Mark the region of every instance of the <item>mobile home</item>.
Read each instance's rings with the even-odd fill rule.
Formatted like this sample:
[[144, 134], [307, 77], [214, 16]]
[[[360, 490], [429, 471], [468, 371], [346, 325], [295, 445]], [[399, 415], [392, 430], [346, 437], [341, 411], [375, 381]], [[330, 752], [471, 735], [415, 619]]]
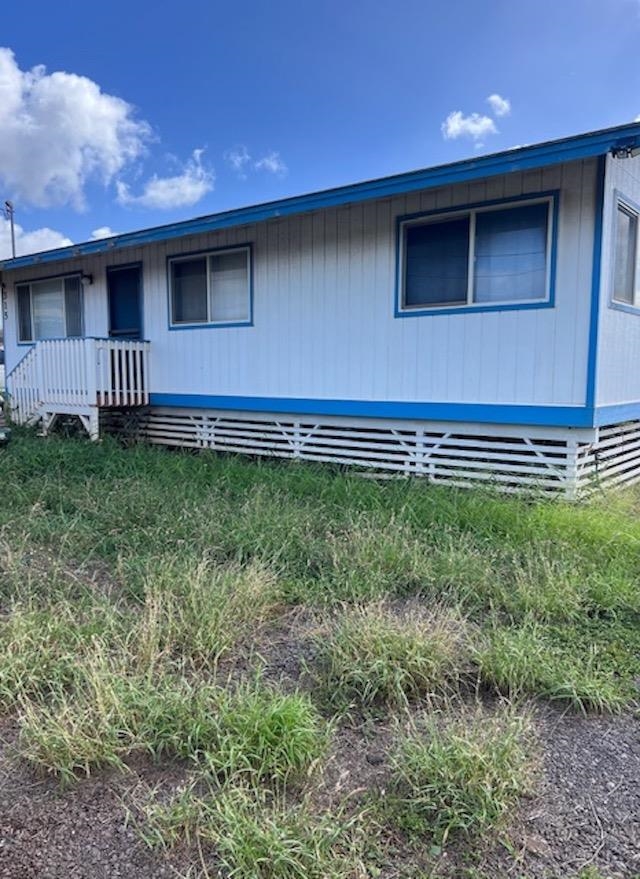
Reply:
[[640, 203], [640, 124], [636, 123], [563, 139], [80, 244], [1, 262], [7, 384], [14, 421], [41, 425], [45, 433], [60, 415], [77, 415], [93, 438], [119, 413], [152, 443], [344, 463], [450, 481], [488, 480], [508, 488], [534, 487], [573, 495], [596, 480], [617, 483], [640, 479], [640, 280], [638, 242]]

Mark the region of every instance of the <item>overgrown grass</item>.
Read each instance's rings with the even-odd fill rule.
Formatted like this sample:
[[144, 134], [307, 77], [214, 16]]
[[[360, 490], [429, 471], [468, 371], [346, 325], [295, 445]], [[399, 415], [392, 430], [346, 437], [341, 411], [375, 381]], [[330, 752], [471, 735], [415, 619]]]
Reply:
[[528, 726], [526, 719], [507, 709], [490, 716], [464, 714], [445, 724], [435, 718], [427, 718], [423, 726], [402, 735], [393, 759], [393, 789], [385, 805], [396, 822], [411, 834], [430, 835], [437, 843], [444, 843], [451, 834], [462, 833], [468, 836], [484, 834], [498, 825], [507, 811], [527, 788], [530, 778], [530, 765], [526, 745]]
[[[578, 504], [435, 486], [416, 480], [374, 481], [328, 467], [176, 453], [141, 446], [123, 450], [107, 439], [96, 446], [80, 440], [37, 439], [20, 429], [0, 452], [0, 709], [18, 713], [21, 753], [31, 763], [68, 781], [104, 766], [123, 768], [134, 752], [145, 751], [155, 759], [185, 760], [216, 792], [205, 797], [192, 789], [163, 816], [165, 840], [188, 833], [215, 845], [223, 872], [239, 877], [356, 877], [360, 863], [346, 817], [317, 812], [304, 798], [304, 779], [322, 767], [331, 728], [329, 713], [344, 706], [427, 709], [432, 713], [404, 738], [394, 757], [394, 782], [387, 811], [402, 827], [444, 840], [452, 833], [474, 834], [495, 826], [528, 782], [526, 723], [508, 711], [489, 718], [464, 711], [458, 684], [471, 665], [486, 687], [500, 694], [566, 701], [583, 710], [618, 711], [636, 702], [640, 663], [640, 493], [633, 489]], [[317, 636], [308, 693], [255, 675], [253, 645], [259, 653], [287, 617], [278, 616], [294, 604], [325, 620]], [[445, 700], [461, 720], [443, 724], [436, 719]], [[291, 792], [303, 796], [301, 811], [296, 814]]]
[[145, 573], [142, 612], [135, 634], [138, 656], [147, 667], [162, 659], [174, 659], [183, 664], [214, 670], [220, 657], [242, 638], [250, 634], [254, 637], [261, 624], [274, 612], [279, 596], [275, 577], [259, 563], [251, 563], [243, 568], [237, 565], [217, 566], [205, 559], [183, 559], [179, 558], [150, 563]]
[[218, 865], [230, 879], [364, 879], [369, 875], [358, 855], [357, 835], [359, 816], [346, 817], [335, 813], [315, 813], [306, 802], [293, 807], [267, 792], [248, 786], [235, 783], [227, 787], [198, 794], [193, 786], [180, 793], [168, 805], [147, 803], [145, 836], [150, 845], [170, 846], [182, 838], [189, 840], [198, 839], [216, 846]]
[[327, 625], [320, 628], [316, 636], [318, 655], [318, 679], [327, 700], [341, 709], [352, 703], [362, 706], [382, 703], [402, 705], [408, 700], [429, 700], [447, 695], [469, 669], [469, 649], [467, 625], [454, 611], [441, 608], [427, 611], [416, 604], [397, 609], [383, 601], [359, 607], [346, 608]]
[[22, 705], [20, 750], [25, 760], [69, 782], [79, 773], [88, 774], [102, 766], [124, 767], [124, 761], [135, 751], [147, 751], [155, 757], [188, 758], [219, 778], [243, 775], [284, 782], [311, 771], [326, 747], [328, 730], [306, 695], [284, 694], [255, 682], [232, 690], [167, 675], [155, 678], [133, 674], [124, 666], [99, 654], [85, 661], [72, 690], [61, 690], [45, 703], [26, 702]]

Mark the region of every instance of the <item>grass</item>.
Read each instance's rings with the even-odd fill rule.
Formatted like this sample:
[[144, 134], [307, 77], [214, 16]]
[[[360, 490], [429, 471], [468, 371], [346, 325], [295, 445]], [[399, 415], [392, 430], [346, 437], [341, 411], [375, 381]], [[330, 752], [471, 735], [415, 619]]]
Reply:
[[253, 635], [275, 610], [279, 596], [275, 577], [259, 563], [251, 563], [243, 568], [236, 565], [217, 566], [206, 559], [180, 559], [157, 560], [149, 564], [144, 576], [143, 611], [136, 631], [137, 651], [142, 663], [147, 666], [160, 658], [175, 659], [180, 663], [213, 670], [223, 654], [242, 638]]
[[230, 879], [365, 879], [368, 875], [357, 854], [356, 839], [359, 817], [315, 812], [306, 802], [293, 808], [266, 792], [236, 783], [228, 787], [198, 795], [193, 787], [187, 788], [166, 805], [150, 802], [146, 807], [146, 839], [152, 845], [171, 846], [183, 837], [190, 841], [195, 839], [215, 844], [218, 864]]
[[[581, 711], [622, 711], [637, 705], [640, 662], [640, 492], [634, 488], [581, 504], [500, 496], [485, 490], [460, 490], [409, 480], [377, 482], [328, 467], [177, 453], [139, 446], [123, 450], [107, 439], [96, 446], [81, 440], [38, 439], [20, 429], [0, 452], [0, 711], [18, 718], [21, 754], [32, 764], [69, 782], [105, 767], [125, 768], [134, 753], [145, 752], [157, 761], [185, 761], [216, 793], [203, 798], [195, 791], [173, 807], [172, 820], [184, 836], [196, 820], [198, 837], [212, 844], [229, 876], [357, 876], [360, 868], [346, 811], [320, 809], [306, 796], [327, 767], [332, 732], [341, 722], [330, 714], [356, 705], [367, 723], [380, 723], [380, 709], [405, 717], [429, 711], [395, 752], [392, 820], [440, 839], [494, 827], [528, 782], [526, 722], [508, 711], [489, 718], [473, 714], [474, 690], [459, 684], [477, 677], [490, 695], [560, 701]], [[257, 677], [258, 654], [277, 655], [280, 640], [295, 647], [284, 672], [306, 658], [313, 675], [280, 683], [276, 664]], [[306, 640], [291, 623], [297, 605], [301, 618], [322, 620]], [[444, 723], [439, 715], [445, 707], [466, 721]], [[271, 864], [263, 853], [279, 853]]]
[[383, 601], [358, 607], [343, 609], [326, 628], [321, 628], [316, 637], [318, 654], [319, 682], [329, 702], [343, 708], [351, 704], [366, 706], [378, 704], [401, 705], [410, 700], [429, 700], [446, 695], [469, 669], [467, 625], [451, 609], [432, 609], [427, 611], [415, 604], [399, 611]]
[[286, 782], [311, 771], [327, 745], [327, 729], [306, 695], [284, 694], [255, 682], [236, 689], [226, 689], [172, 676], [153, 677], [131, 674], [127, 668], [99, 654], [84, 662], [74, 689], [58, 693], [46, 703], [25, 702], [22, 709], [20, 752], [30, 763], [69, 782], [79, 773], [88, 775], [102, 766], [122, 767], [134, 751], [147, 751], [154, 757], [183, 758], [198, 764], [217, 777], [246, 776]]
[[591, 640], [587, 625], [573, 630], [545, 627], [534, 620], [517, 626], [497, 626], [488, 630], [486, 643], [478, 650], [477, 659], [481, 677], [488, 684], [507, 696], [534, 695], [570, 703], [583, 711], [618, 712], [633, 701], [637, 693], [632, 676], [620, 675], [622, 661], [616, 660], [618, 650], [628, 662], [632, 651], [640, 649], [640, 636], [636, 627], [626, 632], [623, 626], [614, 626], [615, 637], [623, 639], [618, 645], [606, 645], [606, 627], [594, 632], [595, 637]]
[[452, 833], [479, 836], [494, 829], [528, 786], [530, 778], [530, 761], [527, 755], [526, 740], [528, 725], [526, 719], [507, 709], [490, 716], [480, 714], [459, 716], [444, 725], [429, 717], [422, 728], [413, 729], [401, 736], [393, 760], [393, 790], [386, 804], [397, 823], [411, 834], [430, 835], [436, 843], [443, 844]]

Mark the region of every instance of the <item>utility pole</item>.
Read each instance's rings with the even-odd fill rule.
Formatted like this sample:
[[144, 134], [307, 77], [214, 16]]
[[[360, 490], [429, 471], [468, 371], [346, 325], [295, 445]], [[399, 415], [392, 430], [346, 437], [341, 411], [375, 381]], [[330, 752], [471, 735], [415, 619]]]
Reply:
[[6, 200], [4, 204], [4, 216], [10, 223], [12, 251], [12, 258], [16, 257], [15, 239], [14, 216], [14, 208], [13, 204], [10, 200]]

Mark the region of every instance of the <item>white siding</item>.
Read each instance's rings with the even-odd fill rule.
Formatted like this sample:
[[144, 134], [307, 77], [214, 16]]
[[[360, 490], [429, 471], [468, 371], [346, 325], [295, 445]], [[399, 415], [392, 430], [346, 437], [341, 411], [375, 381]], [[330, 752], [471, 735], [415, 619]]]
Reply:
[[[144, 336], [151, 341], [151, 392], [169, 393], [341, 399], [567, 405], [582, 405], [585, 397], [596, 174], [595, 159], [553, 167], [335, 209], [163, 243], [82, 260], [82, 270], [93, 273], [95, 284], [85, 287], [85, 327], [88, 335], [107, 334], [106, 266], [140, 260], [144, 263]], [[555, 308], [394, 318], [396, 218], [402, 214], [555, 189], [561, 189]], [[254, 284], [254, 327], [168, 330], [167, 255], [248, 242], [253, 244]], [[79, 265], [72, 262], [4, 275], [10, 291], [13, 281], [73, 270]], [[9, 369], [15, 362], [15, 302], [10, 295], [6, 343]]]
[[640, 204], [640, 158], [618, 159], [608, 156], [606, 166], [603, 223], [601, 288], [599, 321], [596, 402], [599, 406], [640, 402], [640, 313], [633, 314], [611, 307], [614, 242], [615, 190]]

